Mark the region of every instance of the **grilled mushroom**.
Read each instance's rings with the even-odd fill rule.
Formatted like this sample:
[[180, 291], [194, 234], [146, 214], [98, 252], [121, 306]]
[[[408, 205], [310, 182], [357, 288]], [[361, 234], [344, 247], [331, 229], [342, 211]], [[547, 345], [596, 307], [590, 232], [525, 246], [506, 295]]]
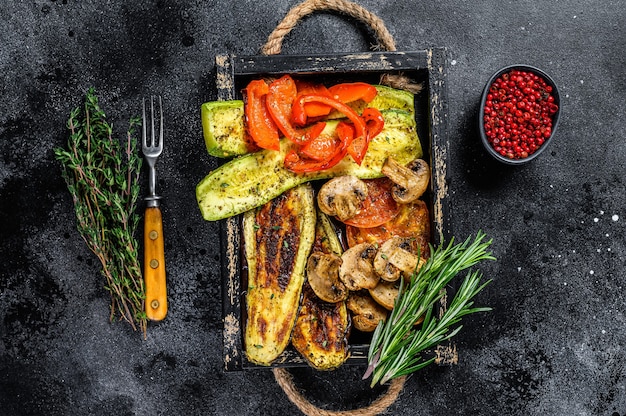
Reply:
[[409, 276], [419, 268], [426, 261], [410, 251], [411, 243], [408, 238], [393, 236], [381, 245], [376, 254], [374, 261], [374, 269], [377, 275], [382, 279], [386, 281], [393, 282], [399, 279], [402, 274]]
[[318, 205], [321, 210], [328, 215], [335, 216], [341, 221], [354, 217], [361, 210], [363, 202], [367, 196], [367, 185], [363, 181], [352, 175], [345, 175], [331, 179], [322, 186], [317, 196]]
[[342, 256], [342, 263], [339, 270], [339, 278], [344, 283], [348, 290], [355, 291], [362, 289], [367, 289], [374, 288], [378, 283], [380, 279], [375, 273], [373, 265], [373, 260], [376, 254], [376, 248], [373, 244], [365, 243], [361, 243], [345, 251]]
[[392, 180], [395, 184], [392, 190], [392, 195], [395, 200], [400, 203], [409, 203], [421, 197], [427, 189], [430, 178], [430, 171], [427, 162], [422, 159], [416, 159], [404, 166], [391, 157], [388, 157], [385, 162], [382, 168], [382, 173]]
[[369, 289], [369, 293], [372, 298], [380, 305], [388, 310], [392, 310], [394, 306], [395, 301], [398, 296], [399, 292], [399, 284], [395, 282], [380, 281], [378, 285], [374, 289]]
[[327, 254], [319, 252], [315, 252], [310, 255], [307, 263], [307, 277], [309, 284], [316, 295], [325, 302], [334, 303], [345, 300], [348, 295], [348, 291], [345, 286], [339, 279], [339, 269], [342, 262], [342, 258], [333, 253]]
[[373, 332], [380, 321], [384, 321], [387, 317], [387, 310], [373, 300], [371, 296], [365, 292], [351, 292], [346, 302], [347, 307], [352, 313], [352, 322], [355, 328], [364, 332]]

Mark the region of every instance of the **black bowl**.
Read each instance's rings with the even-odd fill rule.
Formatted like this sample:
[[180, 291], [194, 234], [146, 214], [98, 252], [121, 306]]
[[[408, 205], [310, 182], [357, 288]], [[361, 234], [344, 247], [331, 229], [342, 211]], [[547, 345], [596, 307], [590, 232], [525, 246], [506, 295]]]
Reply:
[[[545, 150], [553, 139], [557, 129], [561, 108], [560, 98], [556, 84], [550, 76], [540, 69], [527, 65], [516, 64], [508, 66], [501, 69], [494, 73], [486, 84], [483, 92], [481, 98], [479, 114], [479, 131], [482, 143], [488, 153], [497, 160], [503, 163], [511, 165], [521, 165], [527, 163], [536, 158]], [[489, 141], [485, 131], [485, 106], [491, 85], [500, 77], [504, 74], [511, 72], [513, 70], [518, 70], [533, 73], [543, 79], [552, 89], [550, 93], [554, 99], [554, 103], [558, 106], [557, 112], [552, 115], [551, 135], [548, 138], [544, 138], [544, 142], [533, 152], [522, 158], [511, 158], [503, 155], [496, 151], [494, 147]]]

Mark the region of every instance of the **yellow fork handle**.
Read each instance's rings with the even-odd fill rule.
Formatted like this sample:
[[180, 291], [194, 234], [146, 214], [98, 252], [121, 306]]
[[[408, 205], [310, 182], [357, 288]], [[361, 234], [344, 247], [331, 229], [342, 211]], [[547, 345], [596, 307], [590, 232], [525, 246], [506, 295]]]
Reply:
[[145, 212], [144, 227], [144, 275], [146, 296], [145, 307], [147, 317], [151, 320], [158, 321], [164, 319], [167, 313], [167, 296], [163, 231], [161, 211], [159, 207], [148, 207]]

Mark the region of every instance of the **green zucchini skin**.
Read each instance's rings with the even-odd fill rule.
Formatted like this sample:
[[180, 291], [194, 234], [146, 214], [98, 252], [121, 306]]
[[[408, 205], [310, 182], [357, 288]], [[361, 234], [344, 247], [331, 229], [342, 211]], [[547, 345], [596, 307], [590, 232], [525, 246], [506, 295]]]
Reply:
[[[392, 156], [401, 164], [406, 164], [424, 154], [417, 134], [415, 120], [412, 113], [399, 110], [388, 110], [381, 112], [385, 120], [384, 130], [371, 141], [366, 155], [360, 166], [347, 156], [338, 164], [331, 168], [323, 171], [302, 174], [294, 173], [286, 169], [283, 162], [286, 154], [293, 145], [287, 140], [282, 140], [280, 151], [264, 150], [242, 156], [229, 161], [213, 171], [200, 181], [196, 188], [196, 199], [203, 218], [209, 221], [219, 220], [240, 214], [267, 202], [289, 189], [306, 182], [350, 174], [363, 179], [382, 177], [381, 169], [387, 157]], [[338, 122], [328, 121], [325, 129], [333, 129]]]

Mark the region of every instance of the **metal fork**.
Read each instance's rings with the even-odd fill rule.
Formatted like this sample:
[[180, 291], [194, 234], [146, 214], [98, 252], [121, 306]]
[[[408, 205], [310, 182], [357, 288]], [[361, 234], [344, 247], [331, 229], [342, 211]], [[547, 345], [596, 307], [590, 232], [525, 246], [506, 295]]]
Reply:
[[142, 147], [142, 152], [149, 168], [148, 173], [148, 195], [145, 199], [146, 203], [144, 222], [144, 275], [146, 296], [145, 309], [148, 319], [157, 321], [164, 319], [167, 313], [167, 296], [162, 216], [160, 208], [160, 201], [161, 197], [156, 194], [156, 163], [163, 150], [163, 116], [162, 99], [158, 95], [158, 117], [159, 121], [158, 136], [158, 141], [156, 140], [155, 119], [155, 96], [150, 96], [150, 142], [148, 138], [146, 111], [146, 99], [143, 100]]

